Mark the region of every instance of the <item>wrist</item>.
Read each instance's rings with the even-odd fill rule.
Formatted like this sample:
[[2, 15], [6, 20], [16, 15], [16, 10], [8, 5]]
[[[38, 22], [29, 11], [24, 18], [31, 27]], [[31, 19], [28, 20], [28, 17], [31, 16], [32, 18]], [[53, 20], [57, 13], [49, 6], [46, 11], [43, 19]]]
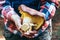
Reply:
[[21, 27], [21, 21], [19, 16], [17, 15], [12, 15], [11, 17], [13, 21], [14, 21], [17, 28], [20, 29]]

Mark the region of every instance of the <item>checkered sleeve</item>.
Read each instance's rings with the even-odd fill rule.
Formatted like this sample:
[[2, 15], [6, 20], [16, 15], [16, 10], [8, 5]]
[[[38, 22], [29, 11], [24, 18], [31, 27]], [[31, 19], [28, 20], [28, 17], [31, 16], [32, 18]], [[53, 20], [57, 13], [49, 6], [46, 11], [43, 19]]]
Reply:
[[49, 20], [55, 15], [56, 7], [55, 9], [55, 4], [53, 3], [49, 4], [48, 1], [45, 5], [45, 9], [44, 7], [42, 11], [45, 15], [44, 19], [45, 17], [45, 22], [42, 27], [43, 30], [47, 28], [49, 24], [50, 21]]
[[53, 3], [49, 4], [51, 3], [46, 2], [46, 4], [41, 7], [42, 9], [41, 8], [42, 11], [41, 12], [45, 14], [44, 18], [46, 19], [44, 20], [49, 20], [50, 18], [51, 17], [55, 15], [53, 14], [56, 14], [51, 12], [55, 12], [56, 8], [55, 9], [55, 4]]
[[55, 4], [53, 3], [49, 4], [47, 1], [46, 4], [42, 6], [42, 9], [40, 11], [45, 14], [44, 18], [45, 20], [44, 24], [43, 24], [41, 29], [38, 30], [38, 36], [45, 31], [45, 30], [48, 26], [50, 22], [50, 19], [55, 15], [56, 7], [55, 9]]

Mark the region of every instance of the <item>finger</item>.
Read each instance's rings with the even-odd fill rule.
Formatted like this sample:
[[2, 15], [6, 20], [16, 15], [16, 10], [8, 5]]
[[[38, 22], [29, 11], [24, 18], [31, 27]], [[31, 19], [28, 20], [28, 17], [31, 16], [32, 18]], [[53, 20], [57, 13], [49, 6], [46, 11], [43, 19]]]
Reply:
[[35, 33], [36, 35], [36, 31], [31, 31], [28, 33], [29, 32], [25, 33], [24, 34], [24, 35], [33, 36], [34, 36]]
[[24, 34], [25, 37], [30, 38], [34, 38], [34, 35], [28, 35]]
[[26, 36], [24, 37], [31, 38], [31, 37], [27, 35], [23, 35]]
[[23, 34], [27, 36], [32, 36], [32, 34]]
[[34, 38], [34, 36], [26, 36], [24, 37], [30, 38]]
[[28, 36], [28, 38], [34, 38], [34, 36]]
[[23, 34], [25, 37], [30, 38], [33, 36], [31, 34], [27, 35], [28, 34]]
[[36, 34], [38, 32], [36, 31], [30, 31], [30, 34]]
[[31, 33], [29, 34], [24, 34], [28, 36], [33, 36], [35, 35]]
[[26, 35], [30, 35], [30, 33], [26, 32], [27, 33], [23, 33]]

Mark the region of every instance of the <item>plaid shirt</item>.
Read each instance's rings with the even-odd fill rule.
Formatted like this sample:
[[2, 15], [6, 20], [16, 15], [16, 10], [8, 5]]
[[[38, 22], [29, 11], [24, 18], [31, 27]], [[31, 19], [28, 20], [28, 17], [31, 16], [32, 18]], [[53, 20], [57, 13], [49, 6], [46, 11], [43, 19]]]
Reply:
[[[42, 33], [42, 31], [43, 30], [45, 30], [48, 26], [50, 21], [49, 21], [54, 15], [56, 10], [55, 5], [54, 3], [50, 3], [46, 2], [42, 7], [41, 5], [41, 9], [40, 12], [44, 13], [45, 17], [43, 18], [45, 18], [45, 22], [42, 27], [42, 29], [41, 31], [41, 28], [38, 32], [38, 34]], [[17, 31], [16, 24], [15, 26], [12, 22], [7, 26], [6, 26], [8, 23], [8, 19], [4, 18], [4, 21], [6, 29], [13, 33], [15, 32], [16, 29]], [[4, 15], [5, 15], [5, 14], [4, 13]]]
[[50, 3], [46, 2], [42, 7], [41, 5], [41, 9], [40, 12], [44, 13], [45, 16], [44, 17], [45, 21], [44, 24], [43, 24], [41, 29], [39, 29], [38, 34], [38, 36], [43, 32], [46, 30], [46, 27], [47, 29], [51, 21], [50, 19], [52, 19], [52, 18], [55, 14], [56, 8], [54, 3]]
[[42, 27], [43, 30], [45, 30], [48, 26], [50, 22], [50, 19], [55, 15], [56, 7], [55, 9], [55, 4], [53, 3], [49, 4], [51, 3], [46, 2], [46, 4], [42, 6], [41, 5], [41, 9], [40, 12], [44, 13], [45, 17], [44, 15], [45, 21], [45, 22], [43, 26]]

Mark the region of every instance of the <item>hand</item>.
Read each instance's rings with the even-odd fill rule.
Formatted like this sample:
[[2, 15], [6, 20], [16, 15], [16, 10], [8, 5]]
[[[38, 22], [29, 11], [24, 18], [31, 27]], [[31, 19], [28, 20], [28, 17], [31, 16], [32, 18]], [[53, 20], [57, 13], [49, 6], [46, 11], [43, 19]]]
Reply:
[[20, 4], [21, 9], [26, 12], [27, 12], [32, 15], [36, 15], [36, 10], [33, 9], [26, 6], [22, 4], [21, 6]]
[[22, 5], [19, 6], [21, 7], [23, 11], [27, 11], [27, 6], [26, 6], [22, 4]]
[[25, 33], [22, 35], [28, 38], [34, 38], [36, 36], [37, 32], [38, 31], [32, 31], [28, 33]]

